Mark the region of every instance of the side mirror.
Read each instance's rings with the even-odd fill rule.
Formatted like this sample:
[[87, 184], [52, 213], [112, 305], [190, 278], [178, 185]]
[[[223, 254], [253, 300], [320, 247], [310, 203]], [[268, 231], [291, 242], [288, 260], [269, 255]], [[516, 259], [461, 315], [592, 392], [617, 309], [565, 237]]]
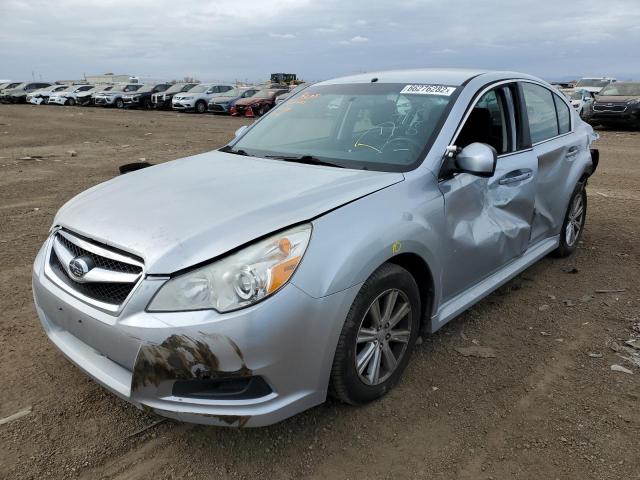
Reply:
[[486, 144], [477, 142], [469, 144], [465, 147], [456, 155], [455, 160], [456, 167], [463, 172], [482, 177], [491, 177], [495, 173], [497, 158], [497, 153], [494, 148]]
[[239, 137], [248, 127], [247, 125], [244, 125], [240, 127], [235, 131], [235, 137]]

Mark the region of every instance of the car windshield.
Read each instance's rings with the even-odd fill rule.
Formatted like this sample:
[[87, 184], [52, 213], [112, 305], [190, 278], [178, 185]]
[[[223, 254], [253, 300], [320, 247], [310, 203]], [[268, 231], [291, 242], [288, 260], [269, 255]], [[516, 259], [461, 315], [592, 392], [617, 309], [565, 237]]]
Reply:
[[6, 89], [10, 89], [18, 87], [18, 86], [22, 84], [18, 83], [15, 83], [9, 83], [2, 88]]
[[599, 94], [601, 96], [640, 96], [640, 83], [614, 83], [602, 89]]
[[275, 95], [276, 91], [274, 90], [259, 90], [259, 91], [255, 93], [252, 97], [253, 98], [261, 98], [265, 99], [267, 98], [271, 98]]
[[240, 96], [244, 90], [238, 89], [232, 89], [225, 92], [223, 92], [216, 96], [221, 97], [225, 97], [234, 98]]
[[600, 88], [605, 86], [609, 84], [610, 82], [609, 80], [595, 79], [581, 79], [576, 83], [576, 87], [591, 87]]
[[184, 87], [188, 86], [182, 83], [176, 83], [168, 88], [165, 92], [166, 93], [176, 93], [184, 91]]
[[388, 171], [407, 171], [417, 165], [439, 130], [444, 114], [457, 89], [449, 86], [368, 83], [364, 84], [343, 84], [311, 86], [287, 101], [258, 122], [226, 150], [237, 153], [266, 157], [287, 157], [286, 160], [301, 161], [312, 159], [344, 167]]
[[136, 91], [138, 92], [136, 93], [140, 93], [151, 92], [155, 87], [155, 85], [144, 85]]
[[25, 87], [28, 84], [24, 82], [19, 84], [18, 84], [12, 87], [9, 88], [21, 89]]
[[[127, 85], [117, 85], [112, 87], [111, 87], [110, 91], [117, 92], [123, 92], [129, 86]], [[105, 89], [106, 92], [109, 89]]]
[[200, 84], [198, 85], [197, 85], [188, 91], [190, 93], [203, 93], [207, 91], [210, 87], [212, 85], [204, 84]]

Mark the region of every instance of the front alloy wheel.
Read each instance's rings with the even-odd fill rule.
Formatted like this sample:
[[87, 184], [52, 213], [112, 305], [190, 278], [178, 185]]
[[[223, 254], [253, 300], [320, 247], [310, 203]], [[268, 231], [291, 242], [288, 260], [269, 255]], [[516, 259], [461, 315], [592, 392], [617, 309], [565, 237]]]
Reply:
[[334, 357], [331, 375], [330, 388], [331, 394], [346, 403], [357, 405], [368, 403], [384, 395], [398, 382], [406, 366], [418, 335], [421, 304], [418, 286], [412, 275], [405, 269], [397, 265], [388, 263], [383, 265], [370, 276], [362, 286], [351, 307], [342, 329]]
[[356, 369], [361, 380], [367, 385], [377, 385], [383, 382], [392, 375], [406, 351], [411, 334], [411, 306], [405, 293], [396, 289], [390, 289], [379, 295], [372, 303], [362, 320], [356, 341]]

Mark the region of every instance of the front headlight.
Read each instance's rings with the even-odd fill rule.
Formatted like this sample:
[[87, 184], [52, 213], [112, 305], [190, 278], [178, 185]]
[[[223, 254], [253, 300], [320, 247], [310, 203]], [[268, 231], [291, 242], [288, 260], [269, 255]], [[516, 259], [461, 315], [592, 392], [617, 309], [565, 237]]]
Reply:
[[304, 224], [269, 237], [208, 265], [196, 269], [168, 280], [149, 303], [147, 311], [183, 311], [209, 309], [226, 312], [251, 305], [277, 291], [287, 283], [297, 268], [308, 245], [312, 229], [311, 224]]
[[634, 105], [640, 103], [640, 98], [635, 98], [637, 99], [633, 99], [627, 102], [628, 105]]

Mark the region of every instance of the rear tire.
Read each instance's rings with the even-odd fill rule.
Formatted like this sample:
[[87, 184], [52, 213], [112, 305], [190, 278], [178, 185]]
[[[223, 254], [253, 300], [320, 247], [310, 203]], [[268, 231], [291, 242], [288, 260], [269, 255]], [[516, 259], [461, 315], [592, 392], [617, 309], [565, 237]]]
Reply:
[[421, 309], [419, 290], [415, 280], [409, 272], [399, 266], [387, 263], [378, 268], [362, 286], [349, 311], [339, 338], [334, 358], [330, 381], [330, 391], [333, 396], [346, 403], [353, 405], [362, 405], [381, 397], [397, 384], [408, 362], [419, 332], [419, 321]]
[[586, 219], [587, 207], [587, 199], [585, 187], [585, 183], [581, 181], [576, 187], [570, 199], [561, 230], [560, 235], [560, 244], [556, 250], [552, 254], [557, 257], [564, 258], [569, 256], [575, 252], [583, 232]]

